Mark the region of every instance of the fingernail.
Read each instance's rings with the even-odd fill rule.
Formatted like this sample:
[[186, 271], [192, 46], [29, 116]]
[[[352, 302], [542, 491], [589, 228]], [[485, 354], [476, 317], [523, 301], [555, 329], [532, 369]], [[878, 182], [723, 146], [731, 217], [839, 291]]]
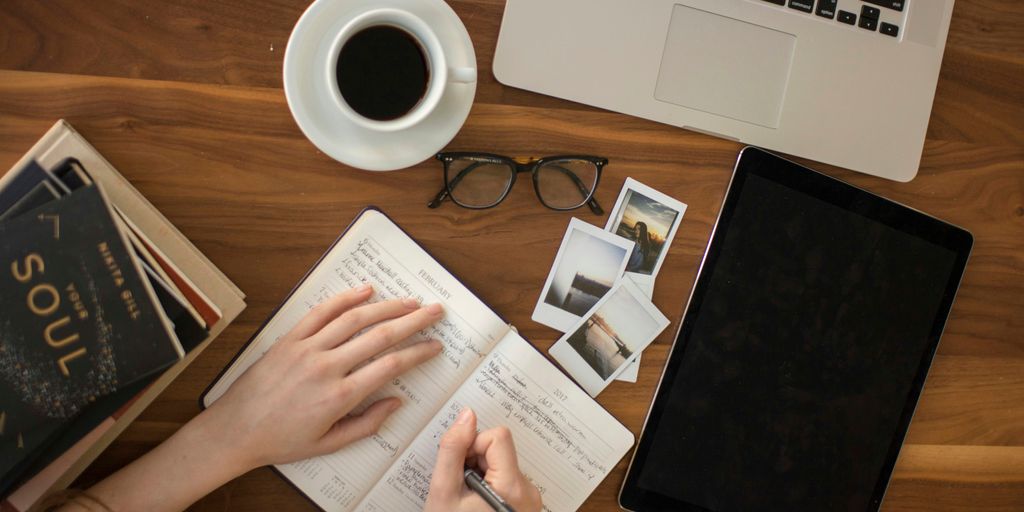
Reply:
[[472, 418], [474, 413], [470, 408], [467, 407], [462, 409], [456, 419], [455, 424], [459, 425], [468, 424]]
[[418, 300], [410, 297], [411, 298], [406, 298], [402, 300], [403, 306], [409, 309], [414, 309], [419, 307], [420, 303]]
[[389, 412], [393, 412], [397, 410], [403, 405], [401, 400], [396, 398], [396, 399], [392, 401], [391, 405], [389, 407]]
[[432, 344], [435, 351], [439, 353], [443, 348], [443, 344], [440, 340], [434, 339], [433, 339], [428, 342]]
[[372, 285], [366, 283], [359, 286], [355, 289], [358, 292], [364, 292], [372, 289]]
[[438, 303], [434, 303], [429, 305], [425, 308], [427, 312], [433, 316], [438, 316], [442, 314], [443, 310], [442, 306]]

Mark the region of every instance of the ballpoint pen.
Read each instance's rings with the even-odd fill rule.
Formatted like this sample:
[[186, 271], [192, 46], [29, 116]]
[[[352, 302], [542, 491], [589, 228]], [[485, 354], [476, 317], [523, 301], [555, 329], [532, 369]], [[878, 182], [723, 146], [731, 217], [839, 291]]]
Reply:
[[471, 468], [466, 468], [464, 474], [464, 479], [467, 485], [497, 512], [515, 512], [514, 508], [512, 507], [491, 488], [479, 473], [475, 470]]

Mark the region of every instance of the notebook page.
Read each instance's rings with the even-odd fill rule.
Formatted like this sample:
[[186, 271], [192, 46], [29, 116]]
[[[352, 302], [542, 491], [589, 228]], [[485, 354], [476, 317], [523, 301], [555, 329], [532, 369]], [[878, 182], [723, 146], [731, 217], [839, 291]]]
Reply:
[[505, 425], [511, 430], [519, 458], [520, 469], [541, 491], [545, 511], [572, 511], [578, 509], [633, 445], [634, 435], [572, 382], [516, 332], [510, 331], [492, 352], [436, 415], [357, 507], [362, 512], [419, 511], [425, 503], [441, 435], [446, 432], [463, 406], [471, 407], [477, 413], [479, 430]]
[[397, 297], [414, 296], [426, 303], [441, 302], [445, 308], [445, 318], [409, 343], [428, 337], [439, 338], [445, 346], [442, 354], [402, 376], [369, 397], [355, 412], [382, 397], [399, 396], [404, 404], [382, 427], [377, 435], [353, 444], [335, 453], [276, 468], [326, 511], [348, 511], [370, 488], [497, 342], [509, 327], [385, 216], [374, 210], [367, 210], [292, 295], [205, 398], [208, 404], [220, 397], [230, 384], [297, 323], [308, 310], [332, 295], [365, 282], [373, 283], [375, 291], [372, 301]]

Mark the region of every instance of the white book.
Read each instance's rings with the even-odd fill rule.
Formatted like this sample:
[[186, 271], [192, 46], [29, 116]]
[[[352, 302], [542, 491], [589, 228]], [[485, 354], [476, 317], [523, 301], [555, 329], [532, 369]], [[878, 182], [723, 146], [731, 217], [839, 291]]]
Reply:
[[366, 282], [375, 286], [374, 301], [411, 296], [425, 303], [440, 302], [445, 308], [445, 318], [406, 343], [428, 338], [440, 339], [445, 346], [441, 355], [410, 371], [367, 398], [357, 411], [382, 397], [399, 396], [405, 405], [390, 417], [377, 434], [331, 454], [275, 468], [325, 511], [418, 511], [424, 506], [440, 438], [463, 406], [474, 408], [480, 430], [503, 425], [511, 430], [524, 474], [541, 490], [545, 511], [576, 511], [632, 446], [635, 436], [577, 386], [379, 210], [367, 209], [356, 219], [286, 299], [279, 309], [204, 394], [203, 404], [210, 405], [315, 305], [339, 292]]

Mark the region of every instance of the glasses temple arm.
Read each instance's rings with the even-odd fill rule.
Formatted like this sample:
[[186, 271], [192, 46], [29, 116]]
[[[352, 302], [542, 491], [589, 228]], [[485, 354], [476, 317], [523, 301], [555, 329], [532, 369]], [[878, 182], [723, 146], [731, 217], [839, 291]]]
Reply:
[[603, 215], [604, 211], [596, 199], [592, 197], [587, 202], [588, 206], [595, 215]]
[[447, 186], [442, 186], [441, 190], [438, 193], [431, 201], [427, 204], [428, 208], [438, 208], [448, 196], [448, 190]]

